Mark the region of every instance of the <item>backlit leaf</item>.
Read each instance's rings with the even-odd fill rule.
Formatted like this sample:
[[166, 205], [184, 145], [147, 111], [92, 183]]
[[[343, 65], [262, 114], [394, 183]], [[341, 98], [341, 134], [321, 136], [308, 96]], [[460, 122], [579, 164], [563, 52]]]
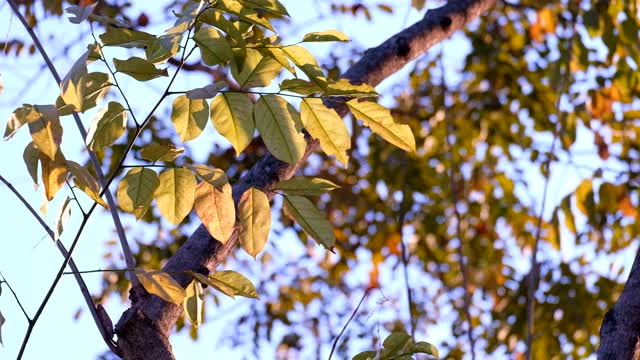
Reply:
[[197, 184], [194, 174], [189, 170], [185, 168], [167, 169], [161, 173], [159, 177], [160, 184], [155, 193], [155, 198], [161, 214], [170, 222], [175, 225], [179, 224], [190, 212], [193, 206], [195, 197], [195, 191]]
[[183, 301], [183, 306], [184, 310], [192, 324], [196, 327], [199, 327], [203, 320], [204, 316], [204, 302], [205, 304], [204, 290], [200, 282], [195, 280], [187, 286], [186, 291], [186, 296]]
[[288, 16], [289, 15], [285, 7], [277, 0], [237, 0], [241, 3], [246, 7], [253, 8], [257, 8], [270, 11], [276, 14]]
[[281, 97], [276, 95], [263, 95], [256, 103], [253, 111], [256, 126], [260, 133], [265, 144], [275, 157], [290, 164], [294, 164], [302, 158], [304, 154], [306, 146], [306, 142], [301, 131], [302, 126], [300, 117], [296, 110]]
[[326, 107], [321, 99], [317, 98], [304, 98], [300, 105], [301, 113], [301, 117], [304, 127], [312, 137], [319, 141], [321, 149], [328, 155], [335, 156], [337, 160], [347, 167], [348, 164], [348, 156], [346, 152], [351, 146], [351, 140], [348, 131], [344, 122], [335, 110]]
[[86, 6], [71, 6], [66, 8], [65, 11], [71, 15], [68, 18], [71, 23], [78, 24], [85, 20], [90, 16], [97, 4], [97, 2]]
[[227, 92], [221, 94], [212, 100], [211, 105], [211, 119], [214, 126], [218, 132], [230, 141], [238, 155], [245, 149], [252, 140], [255, 130], [255, 125], [252, 112], [253, 108], [253, 104], [246, 94], [240, 93]]
[[66, 110], [61, 114], [66, 114], [70, 113], [69, 111], [83, 112], [96, 106], [97, 102], [106, 96], [111, 87], [109, 75], [100, 72], [96, 72], [85, 74], [78, 74], [71, 72], [61, 83], [61, 92], [60, 101], [56, 101], [56, 108]]
[[74, 185], [86, 194], [92, 199], [105, 208], [109, 208], [107, 204], [100, 196], [101, 187], [98, 181], [87, 169], [87, 168], [75, 162], [71, 161], [67, 161], [67, 165], [73, 177]]
[[310, 81], [320, 88], [325, 89], [327, 88], [327, 79], [324, 73], [318, 64], [314, 56], [305, 48], [300, 46], [295, 45], [293, 46], [282, 47], [282, 50], [292, 62], [308, 76]]
[[46, 198], [49, 202], [55, 195], [65, 184], [68, 173], [66, 162], [61, 152], [58, 152], [54, 161], [39, 152], [42, 172], [42, 180], [44, 185]]
[[128, 75], [139, 81], [148, 81], [160, 77], [164, 77], [168, 76], [167, 69], [157, 69], [154, 64], [144, 59], [137, 57], [132, 57], [126, 60], [113, 59], [114, 64], [117, 71]]
[[187, 165], [190, 170], [199, 178], [204, 181], [214, 186], [218, 190], [222, 191], [223, 186], [229, 182], [229, 181], [224, 171], [204, 165]]
[[270, 30], [275, 32], [275, 30], [269, 22], [269, 21], [262, 17], [254, 10], [243, 7], [237, 0], [218, 0], [215, 4], [217, 8], [218, 8], [228, 13], [236, 16], [243, 21], [253, 24], [262, 26]]
[[349, 37], [345, 34], [337, 30], [328, 30], [326, 31], [318, 32], [314, 32], [305, 34], [302, 41], [305, 42], [332, 42], [336, 41], [343, 42], [350, 42]]
[[105, 107], [96, 114], [89, 128], [86, 141], [87, 146], [94, 151], [101, 150], [111, 145], [125, 133], [128, 114], [127, 110], [118, 102], [112, 101]]
[[180, 305], [187, 294], [184, 288], [166, 272], [137, 269], [135, 274], [146, 291], [157, 296], [166, 301], [178, 305]]
[[100, 39], [104, 46], [118, 46], [128, 48], [142, 48], [148, 46], [156, 37], [153, 35], [145, 32], [123, 28], [111, 27], [104, 34], [99, 35]]
[[54, 229], [54, 241], [57, 241], [64, 230], [64, 227], [71, 215], [71, 198], [67, 197], [63, 203], [56, 217]]
[[209, 99], [215, 97], [218, 93], [218, 92], [228, 85], [221, 81], [213, 84], [210, 84], [203, 87], [190, 90], [185, 93], [186, 97], [190, 99]]
[[202, 99], [190, 99], [183, 95], [178, 97], [174, 101], [171, 115], [171, 119], [180, 138], [184, 142], [194, 139], [200, 135], [205, 128], [209, 115], [209, 106], [206, 100]]
[[214, 287], [232, 298], [236, 295], [251, 298], [258, 298], [258, 295], [254, 285], [245, 277], [241, 274], [237, 272], [229, 270], [222, 270], [209, 275], [209, 280], [213, 285]]
[[396, 123], [391, 115], [389, 110], [374, 102], [368, 101], [361, 101], [354, 99], [347, 102], [348, 106], [355, 118], [361, 121], [375, 133], [379, 135], [384, 139], [402, 149], [406, 151], [415, 151], [416, 147], [415, 143], [415, 139], [409, 125], [400, 124]]
[[298, 223], [307, 234], [327, 249], [331, 250], [334, 247], [336, 239], [332, 226], [324, 216], [324, 214], [312, 203], [307, 198], [300, 196], [290, 196], [288, 195], [284, 197], [284, 213], [291, 219]]
[[221, 64], [225, 64], [233, 58], [233, 52], [231, 47], [226, 39], [217, 29], [210, 27], [201, 27], [196, 33], [193, 38], [200, 49], [202, 59], [204, 63], [211, 66]]
[[236, 66], [232, 66], [232, 74], [234, 78], [242, 88], [246, 89], [256, 87], [263, 87], [269, 85], [274, 78], [282, 71], [282, 65], [272, 58], [264, 56], [258, 51], [253, 49], [246, 49], [246, 58], [239, 72]]
[[255, 258], [258, 253], [263, 249], [267, 241], [271, 224], [271, 214], [269, 200], [265, 193], [255, 188], [251, 188], [244, 192], [238, 204], [238, 215], [241, 228], [239, 236], [239, 240], [241, 245], [246, 252]]
[[178, 157], [184, 152], [184, 148], [177, 148], [172, 144], [160, 144], [152, 143], [144, 146], [141, 150], [141, 157], [146, 160], [153, 162], [161, 161], [168, 162], [174, 161]]
[[231, 237], [234, 227], [236, 217], [235, 206], [232, 196], [232, 189], [229, 183], [222, 186], [222, 190], [218, 190], [212, 185], [206, 182], [202, 182], [197, 186], [195, 202], [195, 209], [198, 216], [211, 235], [217, 240], [224, 243]]
[[124, 211], [135, 214], [136, 219], [140, 219], [147, 211], [152, 200], [155, 192], [159, 185], [159, 180], [156, 172], [147, 168], [137, 167], [130, 170], [120, 182], [118, 185], [117, 196], [120, 206]]
[[40, 155], [39, 150], [35, 146], [33, 142], [30, 142], [25, 148], [23, 154], [23, 159], [27, 168], [29, 174], [37, 188], [38, 182], [38, 167]]
[[40, 116], [29, 118], [28, 124], [32, 139], [34, 144], [42, 154], [48, 156], [51, 160], [55, 159], [59, 150], [59, 146], [62, 140], [62, 134], [63, 130], [56, 110], [53, 105], [35, 105], [35, 109]]
[[289, 195], [303, 195], [318, 196], [332, 190], [340, 188], [339, 186], [326, 179], [317, 178], [313, 178], [298, 176], [281, 182], [276, 185], [275, 190], [279, 190], [283, 191]]

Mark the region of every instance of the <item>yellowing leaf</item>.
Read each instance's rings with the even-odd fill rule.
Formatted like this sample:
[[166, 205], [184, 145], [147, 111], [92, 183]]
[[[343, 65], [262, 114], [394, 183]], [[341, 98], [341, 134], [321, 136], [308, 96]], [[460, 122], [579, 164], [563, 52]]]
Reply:
[[176, 98], [173, 103], [171, 118], [175, 128], [182, 142], [194, 139], [201, 134], [205, 127], [209, 116], [209, 106], [205, 99], [190, 99], [183, 95]]
[[350, 41], [347, 35], [337, 30], [326, 30], [328, 31], [316, 32], [308, 33], [304, 35], [302, 42], [334, 42], [332, 41], [348, 42]]
[[87, 146], [94, 151], [101, 150], [111, 145], [125, 133], [128, 114], [127, 110], [119, 103], [112, 101], [104, 108], [99, 111], [94, 118], [89, 128], [86, 141]]
[[367, 84], [361, 84], [357, 85], [353, 84], [347, 79], [341, 78], [334, 82], [328, 83], [327, 94], [331, 96], [339, 96], [362, 97], [370, 97], [379, 95], [374, 88]]
[[40, 156], [40, 152], [35, 146], [33, 142], [30, 142], [25, 148], [23, 154], [23, 159], [27, 168], [29, 174], [34, 182], [36, 188], [38, 184], [38, 165]]
[[60, 189], [64, 186], [68, 173], [68, 169], [62, 153], [58, 152], [54, 161], [40, 153], [40, 160], [42, 172], [42, 179], [45, 189], [45, 195], [47, 200], [50, 201]]
[[237, 0], [241, 3], [248, 8], [256, 8], [266, 10], [279, 15], [284, 15], [288, 16], [289, 15], [285, 7], [277, 0]]
[[290, 164], [294, 164], [302, 158], [304, 154], [306, 146], [306, 142], [301, 132], [302, 124], [297, 111], [281, 97], [274, 95], [265, 95], [260, 97], [255, 106], [253, 112], [256, 125], [267, 147], [275, 157]]
[[159, 181], [158, 176], [155, 171], [145, 168], [138, 167], [130, 170], [120, 182], [118, 185], [117, 196], [120, 206], [126, 212], [135, 213], [136, 219], [140, 219], [147, 211], [152, 200], [155, 192], [159, 185]]
[[263, 249], [267, 241], [271, 223], [271, 216], [269, 200], [265, 193], [255, 188], [251, 188], [244, 192], [238, 204], [239, 220], [241, 228], [239, 236], [240, 244], [246, 252], [255, 258], [258, 253]]
[[155, 193], [155, 198], [159, 209], [162, 215], [170, 222], [175, 225], [179, 224], [190, 212], [193, 206], [195, 197], [195, 191], [197, 184], [194, 174], [189, 170], [185, 168], [177, 168], [173, 169], [169, 169], [161, 173], [159, 177], [160, 184]]
[[64, 227], [71, 215], [71, 198], [67, 197], [63, 203], [56, 217], [54, 229], [54, 241], [58, 240], [60, 235], [63, 233]]
[[312, 82], [300, 79], [285, 79], [280, 85], [280, 89], [284, 91], [289, 91], [297, 93], [303, 95], [307, 96], [313, 94], [323, 93], [325, 91]]
[[218, 132], [230, 141], [238, 155], [248, 146], [252, 139], [255, 131], [255, 124], [252, 114], [253, 104], [247, 95], [242, 93], [238, 93], [228, 92], [214, 98], [211, 103], [211, 119], [213, 124]]
[[117, 71], [128, 75], [139, 81], [148, 81], [160, 77], [164, 77], [168, 76], [167, 69], [157, 69], [154, 64], [144, 59], [137, 57], [132, 57], [126, 60], [113, 59], [114, 64]]
[[231, 187], [228, 183], [222, 186], [222, 190], [218, 190], [212, 185], [206, 182], [202, 182], [197, 186], [195, 202], [195, 209], [198, 216], [211, 235], [213, 237], [222, 243], [226, 243], [233, 233], [236, 215], [235, 210], [235, 205], [232, 196], [232, 191]]
[[212, 286], [218, 290], [233, 298], [236, 295], [251, 298], [258, 298], [257, 292], [254, 285], [244, 276], [237, 272], [229, 270], [223, 270], [209, 275], [209, 281]]
[[290, 72], [295, 75], [296, 74], [295, 67], [291, 65], [285, 53], [283, 52], [281, 47], [268, 46], [270, 47], [264, 47], [256, 49], [264, 56], [267, 56], [272, 58], [284, 67]]
[[180, 45], [182, 38], [182, 33], [168, 34], [168, 31], [167, 34], [161, 36], [149, 42], [149, 45], [145, 49], [145, 56], [146, 60], [154, 64], [162, 64], [169, 60], [170, 58], [178, 53], [180, 49]]
[[298, 223], [307, 234], [327, 249], [331, 250], [334, 247], [336, 238], [331, 225], [325, 218], [323, 213], [314, 206], [307, 198], [300, 196], [291, 196], [287, 195], [284, 199], [284, 213], [291, 219]]
[[204, 63], [211, 66], [221, 64], [225, 64], [233, 58], [233, 51], [227, 40], [221, 34], [217, 29], [210, 27], [201, 27], [194, 35], [193, 39], [200, 49], [202, 59]]
[[141, 149], [141, 157], [146, 160], [153, 162], [162, 161], [169, 162], [174, 161], [178, 157], [184, 152], [184, 148], [177, 148], [172, 144], [165, 145], [161, 144], [152, 143], [145, 146]]
[[104, 46], [118, 46], [128, 48], [142, 48], [148, 46], [156, 37], [153, 35], [145, 32], [123, 28], [113, 27], [99, 36], [100, 39]]
[[592, 184], [592, 179], [584, 179], [578, 186], [575, 191], [576, 203], [577, 208], [585, 215], [589, 215], [590, 211], [594, 205], [594, 196]]
[[70, 73], [61, 81], [61, 94], [59, 99], [56, 103], [57, 108], [64, 115], [69, 114], [74, 111], [79, 112], [83, 112], [96, 106], [97, 102], [106, 96], [111, 87], [109, 75], [99, 72], [95, 72], [86, 74], [86, 59], [82, 59], [83, 72], [81, 66], [78, 70], [74, 67]]
[[274, 78], [282, 71], [282, 65], [272, 58], [264, 56], [258, 51], [253, 49], [246, 49], [246, 58], [239, 72], [236, 66], [232, 66], [232, 74], [234, 78], [243, 89], [257, 87], [263, 87], [269, 85]]
[[228, 13], [236, 16], [242, 20], [249, 23], [259, 25], [264, 27], [270, 30], [275, 32], [275, 30], [269, 22], [268, 20], [258, 14], [255, 10], [244, 7], [236, 0], [218, 0], [215, 4], [216, 7], [223, 10]]
[[229, 182], [225, 172], [219, 169], [212, 168], [206, 165], [187, 165], [192, 172], [199, 178], [204, 181], [210, 184], [220, 191], [222, 191], [223, 186]]
[[396, 123], [391, 115], [389, 110], [374, 102], [368, 101], [359, 102], [357, 98], [346, 102], [354, 117], [360, 120], [375, 133], [392, 144], [406, 151], [415, 151], [416, 147], [415, 143], [415, 139], [408, 125], [400, 124]]
[[146, 291], [161, 298], [165, 301], [179, 305], [181, 304], [183, 300], [187, 295], [185, 289], [181, 287], [179, 283], [171, 277], [168, 273], [160, 271], [150, 271], [139, 269], [137, 269], [135, 274]]
[[33, 105], [24, 104], [22, 107], [16, 109], [10, 116], [7, 122], [4, 135], [4, 140], [7, 140], [14, 136], [18, 129], [27, 123], [36, 121], [42, 117], [42, 116]]
[[301, 176], [299, 177], [295, 177], [281, 182], [276, 185], [275, 190], [279, 190], [283, 191], [289, 195], [309, 195], [314, 196], [321, 195], [329, 191], [331, 191], [340, 187], [328, 180], [319, 178], [310, 178]]
[[107, 204], [100, 196], [100, 187], [99, 182], [95, 178], [86, 168], [75, 162], [71, 161], [67, 161], [67, 165], [73, 177], [74, 183], [78, 188], [103, 207], [108, 208]]
[[321, 149], [328, 155], [335, 156], [337, 160], [347, 167], [348, 164], [348, 157], [346, 152], [351, 146], [351, 140], [347, 129], [342, 119], [335, 110], [327, 108], [319, 98], [304, 98], [300, 104], [301, 114], [301, 118], [305, 128], [313, 138], [319, 140]]
[[318, 64], [315, 58], [308, 50], [303, 47], [295, 45], [296, 46], [291, 46], [283, 47], [282, 50], [292, 62], [308, 76], [310, 81], [317, 85], [319, 87], [323, 89], [327, 89], [327, 80], [324, 73]]
[[204, 291], [200, 282], [194, 280], [187, 286], [186, 291], [186, 296], [183, 301], [184, 310], [192, 324], [196, 327], [199, 327], [203, 320], [204, 310], [204, 301], [205, 303]]
[[59, 121], [56, 109], [53, 105], [36, 105], [35, 109], [40, 116], [34, 117], [29, 117], [29, 121], [28, 125], [34, 144], [42, 154], [48, 156], [51, 160], [55, 159], [62, 139], [62, 127]]

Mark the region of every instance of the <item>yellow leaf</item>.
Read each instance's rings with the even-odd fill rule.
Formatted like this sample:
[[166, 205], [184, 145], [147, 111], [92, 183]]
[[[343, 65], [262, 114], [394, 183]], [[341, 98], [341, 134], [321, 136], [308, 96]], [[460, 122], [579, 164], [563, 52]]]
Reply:
[[240, 70], [237, 69], [237, 66], [232, 66], [232, 74], [234, 78], [238, 83], [241, 88], [246, 89], [256, 87], [263, 87], [269, 85], [274, 78], [282, 71], [282, 65], [272, 58], [264, 56], [257, 50], [248, 48], [246, 51], [246, 57]]
[[226, 243], [233, 233], [236, 215], [235, 212], [235, 205], [232, 196], [232, 187], [227, 183], [222, 186], [222, 190], [218, 190], [212, 185], [206, 182], [202, 182], [196, 187], [195, 210], [198, 216], [211, 235], [213, 237], [222, 243]]
[[415, 139], [409, 126], [395, 122], [388, 109], [374, 102], [368, 101], [360, 101], [356, 98], [347, 102], [347, 105], [355, 117], [360, 120], [375, 133], [379, 135], [384, 139], [394, 145], [406, 151], [410, 151], [414, 152], [416, 148]]
[[40, 160], [42, 171], [42, 178], [45, 190], [45, 195], [47, 200], [50, 201], [60, 189], [64, 186], [68, 173], [68, 169], [64, 158], [61, 152], [58, 152], [55, 160], [52, 160], [40, 153]]
[[204, 303], [205, 299], [204, 294], [204, 290], [200, 282], [194, 280], [187, 286], [186, 291], [186, 296], [183, 301], [184, 310], [187, 315], [189, 319], [195, 327], [199, 327], [203, 320], [204, 310]]
[[342, 119], [335, 110], [327, 108], [321, 99], [317, 98], [304, 98], [301, 103], [300, 107], [301, 111], [301, 118], [305, 128], [309, 133], [313, 137], [319, 141], [321, 149], [328, 155], [333, 156], [346, 167], [348, 164], [348, 157], [346, 151], [351, 148], [351, 140], [347, 129]]
[[331, 191], [341, 187], [328, 180], [319, 178], [311, 178], [299, 176], [281, 182], [276, 185], [275, 190], [281, 190], [290, 195], [307, 195], [316, 196], [321, 195], [329, 191]]
[[91, 149], [95, 151], [104, 149], [106, 147], [111, 145], [125, 133], [128, 114], [127, 110], [119, 103], [112, 101], [105, 107], [98, 112], [94, 118], [87, 134], [86, 143], [89, 147]]
[[197, 183], [194, 174], [189, 170], [185, 168], [175, 168], [166, 170], [160, 174], [159, 179], [160, 184], [155, 192], [154, 196], [161, 214], [170, 222], [175, 225], [179, 224], [190, 212], [193, 206], [195, 197], [195, 191]]
[[73, 161], [67, 161], [67, 165], [74, 179], [74, 185], [86, 194], [92, 199], [105, 208], [108, 208], [108, 204], [100, 197], [100, 187], [99, 183], [91, 173], [84, 167], [77, 163]]
[[239, 236], [240, 244], [246, 252], [255, 258], [258, 253], [263, 249], [267, 241], [271, 224], [271, 214], [269, 200], [263, 192], [255, 188], [251, 188], [244, 192], [238, 204], [239, 222], [241, 227]]
[[54, 160], [56, 157], [62, 138], [63, 129], [60, 123], [56, 109], [53, 105], [47, 105], [43, 106], [37, 105], [34, 108], [40, 116], [29, 118], [28, 125], [34, 144], [42, 154], [46, 155], [49, 159]]
[[200, 135], [205, 128], [209, 115], [209, 107], [207, 101], [203, 99], [189, 99], [185, 94], [176, 98], [173, 103], [171, 119], [176, 130], [182, 142], [188, 141], [194, 139]]
[[253, 104], [247, 95], [242, 93], [223, 93], [212, 100], [211, 105], [211, 119], [214, 126], [220, 134], [230, 141], [238, 155], [248, 146], [252, 139], [255, 131], [255, 124], [252, 114], [253, 108]]
[[140, 269], [136, 269], [136, 276], [147, 292], [148, 292], [159, 297], [165, 301], [179, 305], [181, 304], [183, 300], [187, 295], [185, 289], [180, 286], [168, 273], [160, 271], [149, 271]]
[[153, 198], [154, 193], [159, 185], [159, 180], [156, 172], [147, 168], [138, 167], [130, 170], [120, 182], [117, 191], [117, 197], [121, 208], [127, 212], [134, 213], [138, 220], [146, 213]]
[[254, 117], [256, 125], [267, 147], [275, 157], [290, 164], [294, 164], [302, 158], [304, 154], [306, 146], [306, 142], [301, 132], [302, 126], [301, 120], [296, 110], [281, 97], [274, 95], [264, 95], [259, 99], [254, 108]]

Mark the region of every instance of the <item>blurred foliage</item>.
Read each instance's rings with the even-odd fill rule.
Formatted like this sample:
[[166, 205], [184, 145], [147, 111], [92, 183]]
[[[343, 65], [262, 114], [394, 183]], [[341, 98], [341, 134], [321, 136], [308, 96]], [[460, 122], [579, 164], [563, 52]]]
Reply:
[[[320, 347], [331, 343], [365, 288], [379, 286], [340, 341], [337, 351], [341, 358], [367, 348], [380, 348], [381, 327], [386, 331], [409, 330], [402, 270], [402, 242], [407, 244], [410, 285], [414, 302], [410, 307], [421, 338], [436, 342], [442, 358], [461, 359], [469, 350], [460, 254], [466, 256], [472, 333], [477, 342], [476, 351], [490, 357], [522, 358], [525, 349], [527, 280], [531, 250], [534, 244], [544, 176], [551, 174], [551, 189], [560, 188], [567, 173], [584, 179], [574, 190], [549, 193], [541, 235], [539, 278], [535, 311], [534, 359], [585, 358], [597, 350], [599, 323], [622, 289], [620, 258], [633, 250], [632, 241], [638, 237], [637, 209], [640, 166], [640, 75], [639, 10], [636, 1], [574, 1], [544, 2], [511, 0], [502, 2], [462, 34], [413, 63], [409, 79], [401, 78], [386, 97], [398, 122], [411, 125], [419, 150], [411, 155], [373, 137], [367, 130], [354, 133], [348, 169], [323, 156], [315, 154], [303, 173], [331, 180], [342, 188], [318, 199], [336, 231], [336, 255], [323, 251], [301, 233], [299, 243], [288, 240], [290, 221], [281, 215], [265, 250], [256, 262], [241, 254], [230, 261], [256, 282], [261, 299], [234, 315], [225, 315], [225, 304], [213, 294], [217, 308], [208, 308], [205, 326], [221, 321], [234, 324], [226, 334], [232, 346], [252, 346], [257, 359], [266, 341], [276, 348], [281, 359], [302, 352], [304, 358], [321, 358]], [[130, 233], [136, 240], [136, 261], [141, 267], [158, 268], [184, 243], [196, 219], [192, 217], [176, 228], [161, 220], [157, 211], [148, 211], [140, 228]], [[400, 16], [412, 6], [421, 9], [425, 2], [334, 1], [318, 7], [319, 16], [371, 26], [378, 16]], [[238, 159], [231, 147], [213, 144], [206, 162], [228, 171], [229, 178], [237, 178], [266, 152], [263, 144], [256, 138]], [[163, 17], [131, 11], [128, 2], [104, 2], [95, 10], [120, 16], [137, 27], [165, 22]], [[21, 1], [33, 26], [45, 17], [62, 15], [60, 1]], [[114, 294], [126, 299], [129, 283], [120, 273], [106, 273], [99, 299], [104, 301]], [[161, 144], [174, 135], [167, 119], [153, 122], [142, 137]], [[108, 239], [104, 267], [123, 267], [116, 242]], [[358, 54], [350, 59], [327, 55], [324, 66], [333, 73], [341, 73]], [[9, 38], [5, 50], [16, 55], [25, 44]], [[460, 43], [469, 44], [461, 63], [454, 61]], [[118, 159], [119, 147], [100, 154], [104, 159]], [[218, 80], [222, 74], [204, 73]], [[296, 31], [296, 21], [285, 25]], [[187, 330], [181, 320], [178, 330]]]

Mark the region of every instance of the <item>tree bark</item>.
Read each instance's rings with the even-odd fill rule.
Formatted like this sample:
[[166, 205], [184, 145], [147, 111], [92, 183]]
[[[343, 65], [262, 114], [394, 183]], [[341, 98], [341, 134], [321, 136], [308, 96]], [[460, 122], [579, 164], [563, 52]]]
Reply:
[[634, 260], [631, 270], [623, 291], [613, 308], [607, 312], [603, 320], [600, 330], [600, 345], [597, 356], [598, 360], [639, 359], [640, 357], [640, 249], [639, 249]]
[[[497, 0], [454, 0], [441, 7], [427, 12], [423, 19], [387, 40], [380, 45], [365, 52], [361, 60], [344, 73], [342, 77], [356, 83], [366, 82], [373, 87], [425, 52], [434, 45], [447, 38], [456, 31], [463, 28], [493, 6]], [[131, 291], [131, 294], [146, 294], [139, 298], [132, 296], [132, 306], [124, 312], [115, 329], [118, 339], [118, 346], [127, 360], [151, 359], [155, 360], [174, 359], [168, 338], [177, 320], [183, 311], [181, 306], [165, 302], [158, 297], [142, 291]], [[238, 241], [238, 227], [230, 238], [224, 245], [212, 237], [201, 224], [187, 241], [166, 264], [163, 270], [173, 274], [177, 272], [192, 271], [207, 275], [215, 270], [236, 246]], [[233, 195], [236, 206], [243, 192], [253, 186], [264, 189], [272, 189], [278, 182], [291, 178], [306, 161], [309, 155], [319, 148], [317, 141], [309, 138], [304, 157], [294, 165], [287, 164], [267, 153], [233, 188]], [[192, 281], [192, 277], [185, 275], [172, 275], [184, 288]], [[342, 117], [348, 112], [345, 106], [339, 106], [335, 108]]]

